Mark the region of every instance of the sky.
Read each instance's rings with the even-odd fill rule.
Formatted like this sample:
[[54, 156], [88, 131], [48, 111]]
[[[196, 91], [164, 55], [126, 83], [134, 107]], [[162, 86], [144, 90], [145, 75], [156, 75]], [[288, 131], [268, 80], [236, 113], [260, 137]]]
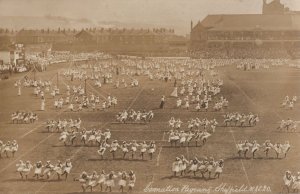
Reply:
[[[123, 23], [132, 23], [145, 24], [172, 27], [181, 33], [188, 33], [191, 19], [195, 24], [209, 14], [248, 13], [261, 13], [262, 4], [262, 0], [0, 0], [0, 16], [43, 16], [47, 15], [78, 19], [85, 18], [93, 21], [96, 23], [100, 21], [105, 22], [109, 22], [111, 21]], [[300, 10], [300, 0], [282, 0], [280, 1], [293, 10]]]

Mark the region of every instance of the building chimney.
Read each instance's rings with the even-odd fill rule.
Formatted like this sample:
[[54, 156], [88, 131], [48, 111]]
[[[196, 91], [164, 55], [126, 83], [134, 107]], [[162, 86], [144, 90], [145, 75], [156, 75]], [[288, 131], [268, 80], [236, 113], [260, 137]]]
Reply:
[[192, 33], [193, 25], [193, 21], [191, 19], [191, 31]]

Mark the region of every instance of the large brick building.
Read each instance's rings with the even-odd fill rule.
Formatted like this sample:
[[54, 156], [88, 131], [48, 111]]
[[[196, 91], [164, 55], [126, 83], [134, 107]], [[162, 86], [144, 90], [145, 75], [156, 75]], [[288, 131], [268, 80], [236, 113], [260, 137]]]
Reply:
[[229, 48], [237, 46], [258, 47], [266, 46], [267, 47], [274, 45], [278, 46], [282, 46], [291, 50], [300, 47], [300, 14], [291, 11], [282, 5], [279, 0], [276, 0], [268, 4], [263, 0], [263, 14], [243, 14], [209, 15], [194, 26], [191, 26], [190, 45], [190, 50], [199, 50], [214, 47], [218, 48], [223, 47]]
[[23, 44], [27, 47], [31, 47], [34, 45], [51, 45], [53, 50], [87, 51], [99, 51], [129, 54], [152, 52], [161, 53], [159, 52], [178, 51], [185, 51], [187, 48], [187, 39], [184, 37], [176, 35], [173, 29], [167, 29], [163, 28], [155, 29], [115, 29], [111, 28], [107, 29], [102, 28], [98, 29], [94, 28], [87, 28], [79, 31], [62, 29], [54, 30], [45, 29], [39, 30], [21, 30], [15, 34], [15, 42]]

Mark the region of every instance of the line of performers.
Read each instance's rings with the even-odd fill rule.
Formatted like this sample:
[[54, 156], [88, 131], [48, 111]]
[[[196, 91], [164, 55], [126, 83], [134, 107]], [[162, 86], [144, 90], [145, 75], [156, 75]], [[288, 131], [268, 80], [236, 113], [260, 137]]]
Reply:
[[82, 122], [80, 118], [76, 118], [78, 119], [68, 119], [70, 120], [65, 119], [61, 120], [62, 119], [54, 120], [47, 120], [46, 124], [46, 128], [48, 132], [54, 132], [56, 129], [56, 132], [64, 131], [68, 129], [76, 129], [74, 130], [79, 131], [81, 127]]
[[61, 178], [61, 176], [65, 176], [65, 180], [67, 180], [68, 176], [69, 175], [72, 168], [72, 164], [70, 159], [66, 159], [65, 163], [60, 161], [59, 159], [56, 164], [51, 164], [51, 161], [47, 161], [43, 164], [40, 160], [34, 164], [30, 164], [32, 163], [29, 161], [24, 162], [21, 160], [16, 164], [17, 170], [16, 170], [20, 175], [22, 179], [24, 179], [24, 175], [26, 180], [28, 179], [28, 175], [33, 174], [33, 176], [31, 176], [37, 180], [41, 178], [46, 177], [46, 180], [50, 180], [52, 173], [56, 174], [59, 181]]
[[173, 129], [168, 132], [169, 134], [168, 142], [169, 142], [172, 147], [174, 144], [175, 148], [178, 144], [182, 147], [183, 146], [190, 146], [190, 144], [192, 141], [193, 139], [195, 142], [195, 146], [198, 146], [198, 142], [202, 142], [202, 145], [204, 145], [212, 134], [207, 131], [208, 130], [201, 131], [203, 130], [199, 130], [191, 131], [193, 130], [185, 131], [181, 130], [183, 131], [173, 130]]
[[291, 171], [287, 170], [289, 171], [286, 171], [284, 176], [283, 177], [284, 186], [287, 191], [287, 193], [290, 193], [290, 191], [293, 193], [299, 193], [300, 189], [300, 172], [296, 172], [298, 173], [296, 175], [292, 175]]
[[112, 171], [106, 174], [104, 170], [99, 174], [95, 171], [93, 171], [90, 175], [86, 172], [85, 171], [80, 174], [79, 178], [75, 178], [74, 181], [79, 181], [84, 193], [88, 188], [92, 192], [95, 187], [99, 186], [100, 188], [100, 192], [104, 191], [107, 192], [107, 191], [112, 192], [113, 187], [116, 187], [116, 183], [114, 182], [118, 181], [119, 191], [123, 193], [126, 187], [128, 187], [128, 192], [132, 191], [135, 185], [136, 181], [136, 176], [134, 172], [133, 171], [125, 172], [127, 171], [117, 172]]
[[256, 115], [250, 112], [249, 114], [241, 114], [237, 112], [233, 113], [228, 113], [224, 115], [223, 114], [224, 120], [223, 124], [226, 126], [238, 126], [238, 125], [242, 127], [247, 125], [250, 126], [254, 126], [259, 122], [259, 118], [258, 115]]
[[[210, 158], [205, 157], [201, 160], [200, 160], [196, 157], [195, 157], [191, 160], [186, 159], [185, 156], [181, 155], [180, 157], [176, 157], [175, 161], [172, 164], [172, 169], [173, 175], [175, 178], [178, 174], [182, 177], [190, 173], [193, 173], [193, 176], [196, 177], [198, 172], [200, 172], [202, 178], [204, 179], [209, 178], [207, 179], [215, 178], [219, 178], [223, 171], [224, 165], [224, 161], [225, 160], [221, 159], [217, 161], [212, 157], [208, 157]], [[206, 174], [208, 174], [208, 177], [206, 177]]]
[[65, 146], [70, 145], [77, 145], [78, 143], [78, 139], [84, 145], [88, 145], [92, 146], [98, 144], [96, 145], [100, 146], [102, 141], [107, 142], [111, 137], [111, 133], [110, 129], [106, 129], [106, 130], [102, 132], [103, 131], [99, 129], [95, 129], [87, 130], [84, 127], [80, 132], [73, 130], [75, 129], [67, 130], [63, 131], [60, 135], [59, 137], [59, 141], [64, 143]]
[[5, 154], [7, 158], [8, 157], [10, 156], [7, 154], [11, 153], [12, 155], [13, 158], [15, 154], [18, 150], [18, 146], [19, 148], [17, 141], [15, 140], [11, 141], [7, 141], [7, 143], [2, 143], [4, 142], [0, 140], [0, 158], [2, 158], [2, 154]]
[[[129, 80], [130, 84], [128, 84], [132, 87], [138, 87], [139, 85], [139, 81], [137, 79], [136, 79]], [[128, 86], [128, 85], [124, 78], [121, 80], [121, 84], [123, 85], [123, 88], [127, 88]], [[120, 80], [116, 80], [114, 84], [115, 88], [120, 88]]]
[[38, 118], [37, 114], [29, 111], [30, 112], [21, 111], [17, 111], [11, 114], [11, 120], [14, 125], [14, 123], [21, 124], [19, 123], [24, 123], [28, 124], [29, 123], [33, 123], [38, 120]]
[[128, 111], [126, 110], [123, 111], [118, 113], [116, 116], [116, 120], [121, 123], [132, 122], [149, 122], [154, 118], [154, 114], [152, 110], [148, 111], [145, 110], [141, 111], [136, 111], [132, 109]]
[[[81, 100], [80, 100], [78, 96], [75, 96], [74, 98], [74, 102], [69, 102], [68, 109], [69, 111], [82, 111], [85, 107], [85, 109], [89, 109], [89, 108], [94, 111], [97, 110], [103, 110], [108, 109], [117, 105], [117, 98], [115, 97], [108, 96], [107, 98], [100, 103], [100, 101], [99, 97], [95, 97], [94, 93], [93, 95], [92, 93], [90, 99], [89, 97], [84, 95]], [[67, 96], [66, 102], [70, 101], [70, 100]], [[77, 103], [78, 107], [76, 110], [75, 110], [75, 106]]]
[[157, 147], [155, 141], [150, 141], [149, 144], [145, 141], [139, 143], [135, 140], [131, 141], [133, 142], [129, 142], [123, 141], [123, 142], [119, 144], [118, 140], [114, 140], [111, 144], [106, 143], [108, 142], [103, 141], [100, 146], [99, 150], [97, 152], [100, 156], [102, 160], [106, 151], [109, 147], [109, 151], [111, 154], [113, 159], [115, 159], [115, 155], [118, 151], [118, 150], [122, 151], [123, 154], [122, 159], [125, 159], [127, 154], [130, 154], [130, 159], [135, 159], [137, 150], [139, 149], [139, 158], [144, 161], [144, 157], [147, 152], [151, 161], [152, 159]]
[[283, 144], [278, 143], [272, 144], [270, 140], [266, 140], [262, 145], [258, 144], [256, 140], [255, 140], [252, 142], [251, 142], [247, 140], [243, 141], [242, 140], [240, 141], [236, 145], [238, 152], [237, 152], [240, 158], [241, 158], [243, 153], [245, 159], [246, 157], [247, 159], [247, 154], [250, 150], [252, 154], [252, 158], [255, 158], [255, 154], [260, 148], [264, 148], [263, 152], [265, 152], [265, 155], [268, 159], [269, 155], [269, 151], [272, 150], [274, 150], [276, 154], [276, 158], [278, 159], [280, 154], [284, 154], [284, 158], [286, 157], [291, 147], [291, 146], [289, 143], [289, 141], [287, 141]]
[[[193, 118], [187, 121], [187, 127], [189, 130], [196, 129], [200, 129], [201, 126], [205, 131], [206, 129], [209, 131], [215, 132], [216, 127], [218, 124], [219, 123], [215, 120], [217, 119], [207, 120], [209, 119], [205, 118], [201, 120], [198, 118]], [[169, 123], [169, 127], [177, 129], [180, 129], [183, 123], [180, 119], [175, 119], [174, 117], [170, 117], [172, 118], [167, 122]]]

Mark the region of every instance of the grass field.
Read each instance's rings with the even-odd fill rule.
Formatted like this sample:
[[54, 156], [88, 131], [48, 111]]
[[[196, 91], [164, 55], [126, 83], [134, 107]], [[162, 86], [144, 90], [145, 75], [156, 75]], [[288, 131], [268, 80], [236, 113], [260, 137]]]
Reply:
[[[137, 77], [140, 83], [140, 87], [115, 89], [110, 85], [105, 85], [100, 89], [94, 88], [92, 83], [88, 83], [87, 91], [106, 97], [108, 93], [118, 98], [118, 104], [116, 108], [98, 112], [85, 111], [77, 113], [55, 110], [50, 95], [46, 95], [46, 112], [39, 111], [40, 105], [40, 99], [33, 96], [33, 88], [22, 88], [22, 96], [17, 96], [17, 88], [13, 88], [13, 83], [25, 75], [25, 73], [12, 76], [11, 78], [0, 82], [0, 139], [5, 142], [16, 138], [19, 144], [19, 149], [14, 158], [0, 158], [0, 193], [81, 193], [80, 183], [72, 181], [84, 170], [90, 173], [95, 169], [98, 173], [102, 170], [110, 171], [129, 170], [135, 171], [137, 177], [136, 186], [133, 192], [143, 194], [145, 186], [152, 182], [152, 187], [162, 188], [167, 186], [178, 187], [185, 185], [197, 188], [215, 188], [223, 183], [234, 186], [244, 185], [248, 186], [265, 185], [271, 188], [272, 193], [281, 193], [283, 186], [282, 178], [286, 170], [290, 170], [295, 173], [299, 171], [300, 149], [299, 133], [285, 133], [276, 131], [280, 120], [290, 118], [294, 120], [300, 120], [300, 103], [296, 104], [293, 110], [281, 109], [280, 104], [284, 96], [300, 95], [300, 70], [283, 67], [276, 67], [266, 70], [241, 71], [230, 66], [217, 68], [219, 73], [224, 82], [221, 93], [229, 102], [228, 112], [257, 113], [260, 117], [260, 121], [257, 126], [243, 128], [218, 126], [215, 133], [208, 140], [205, 146], [193, 147], [171, 148], [166, 141], [167, 136], [164, 132], [169, 130], [167, 121], [172, 117], [179, 118], [186, 123], [188, 119], [197, 117], [202, 118], [215, 119], [222, 124], [224, 111], [218, 112], [196, 112], [192, 110], [175, 109], [175, 100], [168, 97], [173, 89], [173, 82], [165, 82], [157, 80], [150, 81], [144, 76]], [[45, 133], [45, 121], [49, 118], [78, 118], [82, 119], [84, 127], [98, 126], [103, 129], [110, 128], [112, 132], [112, 139], [125, 140], [157, 140], [158, 147], [153, 160], [142, 161], [138, 160], [112, 160], [109, 154], [105, 155], [105, 159], [101, 161], [96, 153], [97, 147], [71, 146], [64, 147], [58, 140], [59, 133]], [[171, 166], [176, 156], [183, 155], [190, 159], [196, 156], [213, 156], [217, 159], [223, 158], [225, 162], [224, 172], [219, 179], [205, 180], [207, 179], [185, 177], [177, 178], [172, 177]], [[59, 159], [63, 161], [67, 158], [71, 158], [73, 166], [70, 176], [67, 181], [56, 181], [56, 176], [50, 181], [38, 181], [31, 179], [23, 182], [16, 170], [16, 164], [19, 160], [42, 161], [51, 160], [54, 164]], [[292, 147], [286, 159], [264, 159], [264, 153], [260, 150], [257, 154], [257, 159], [239, 159], [236, 153], [235, 142], [246, 139], [257, 140], [261, 145], [267, 138], [274, 142], [284, 143], [285, 140], [289, 140]], [[116, 113], [126, 108], [132, 108], [136, 110], [150, 109], [154, 110], [155, 115], [153, 120], [148, 124], [115, 124], [115, 117]], [[17, 110], [31, 110], [37, 112], [39, 119], [35, 124], [10, 124], [10, 114]], [[47, 72], [39, 73], [35, 76], [45, 79], [55, 78], [57, 71], [68, 66], [68, 63], [50, 66]], [[166, 107], [162, 110], [158, 108], [161, 95], [167, 95]], [[63, 82], [70, 83], [70, 81], [61, 77], [59, 86], [63, 92], [65, 88]], [[118, 188], [114, 188], [112, 192], [117, 193]], [[270, 156], [276, 156], [271, 151]], [[212, 190], [211, 193], [219, 193]]]

